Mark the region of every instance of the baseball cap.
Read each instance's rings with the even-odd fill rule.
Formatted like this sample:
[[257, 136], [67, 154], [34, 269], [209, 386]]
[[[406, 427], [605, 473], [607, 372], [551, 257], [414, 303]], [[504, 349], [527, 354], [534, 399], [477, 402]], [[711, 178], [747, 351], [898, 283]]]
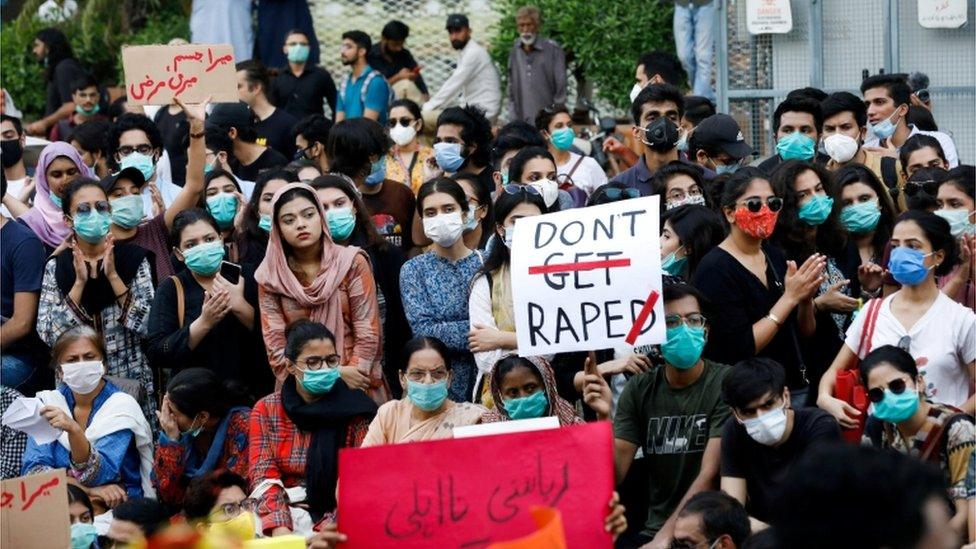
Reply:
[[253, 126], [253, 114], [249, 106], [241, 101], [236, 103], [218, 103], [214, 105], [211, 112], [207, 117], [206, 124], [206, 129], [218, 128], [226, 131], [233, 127], [239, 130], [249, 128]]
[[146, 182], [144, 177], [141, 171], [134, 167], [128, 167], [116, 173], [108, 175], [100, 180], [99, 184], [106, 194], [109, 194], [119, 179], [128, 179], [139, 188], [142, 188]]
[[694, 138], [699, 147], [711, 149], [719, 149], [737, 160], [752, 154], [753, 150], [745, 141], [739, 126], [732, 116], [720, 113], [708, 117], [701, 121], [694, 129]]
[[446, 26], [445, 28], [448, 30], [466, 28], [470, 28], [469, 21], [465, 14], [450, 14], [447, 19]]

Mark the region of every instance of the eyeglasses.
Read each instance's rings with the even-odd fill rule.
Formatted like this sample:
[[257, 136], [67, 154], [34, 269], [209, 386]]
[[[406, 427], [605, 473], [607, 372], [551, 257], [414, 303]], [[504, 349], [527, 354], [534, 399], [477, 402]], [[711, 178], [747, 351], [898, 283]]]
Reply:
[[336, 368], [340, 365], [341, 357], [337, 354], [334, 354], [326, 356], [310, 356], [296, 362], [302, 364], [309, 370], [318, 370], [324, 367], [332, 368]]
[[700, 328], [704, 327], [707, 321], [706, 317], [698, 313], [693, 313], [685, 316], [674, 314], [665, 316], [665, 327], [671, 329], [676, 328], [683, 323], [692, 328]]
[[409, 117], [400, 117], [399, 119], [395, 118], [390, 118], [387, 123], [388, 127], [392, 129], [396, 127], [398, 122], [401, 126], [406, 127], [410, 126], [416, 120]]
[[638, 190], [633, 188], [625, 188], [611, 187], [603, 190], [602, 194], [609, 200], [618, 200], [622, 198], [626, 199], [637, 198], [641, 195]]
[[408, 370], [405, 375], [408, 380], [416, 382], [424, 382], [428, 376], [435, 382], [445, 380], [448, 376], [448, 370], [445, 368], [441, 368], [432, 371], [426, 370]]
[[[906, 390], [907, 386], [906, 380], [902, 378], [898, 378], [888, 383], [887, 387], [893, 394], [900, 395]], [[879, 387], [875, 387], [868, 391], [868, 396], [871, 402], [878, 403], [884, 399], [885, 393], [883, 388]]]
[[109, 213], [111, 209], [108, 201], [97, 201], [93, 203], [82, 203], [78, 204], [74, 215], [77, 216], [81, 215], [82, 216], [91, 214], [93, 205], [94, 205], [94, 210], [101, 214], [105, 214]]
[[238, 516], [243, 511], [254, 511], [258, 506], [258, 499], [248, 498], [238, 502], [233, 502], [220, 505], [219, 510], [225, 517], [232, 518]]
[[153, 147], [149, 144], [142, 144], [134, 147], [126, 145], [127, 146], [120, 146], [117, 150], [120, 155], [124, 157], [129, 155], [135, 152], [145, 155], [149, 155], [153, 151]]
[[936, 196], [938, 192], [939, 183], [934, 180], [926, 180], [924, 181], [910, 181], [905, 183], [904, 191], [907, 196], [914, 197], [920, 190], [931, 196]]
[[537, 196], [541, 196], [540, 192], [534, 187], [529, 185], [509, 184], [503, 187], [503, 191], [507, 194], [514, 195], [521, 193], [525, 193]]
[[[758, 213], [761, 209], [763, 204], [763, 200], [759, 198], [751, 198], [743, 202], [748, 210], [753, 213]], [[765, 201], [771, 212], [777, 212], [781, 210], [783, 206], [783, 199], [778, 197], [768, 197]]]

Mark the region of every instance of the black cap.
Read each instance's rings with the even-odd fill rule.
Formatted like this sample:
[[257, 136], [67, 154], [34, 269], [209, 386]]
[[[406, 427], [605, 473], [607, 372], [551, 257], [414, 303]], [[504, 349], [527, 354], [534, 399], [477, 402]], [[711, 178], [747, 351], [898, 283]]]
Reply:
[[445, 28], [448, 30], [460, 29], [465, 28], [470, 28], [469, 21], [465, 14], [450, 14], [447, 19], [446, 26]]
[[207, 116], [206, 125], [208, 129], [215, 128], [219, 128], [226, 131], [233, 127], [239, 130], [254, 127], [253, 114], [249, 106], [245, 103], [241, 102], [235, 103], [218, 103], [214, 105], [211, 113]]
[[711, 149], [718, 149], [726, 153], [735, 159], [740, 159], [752, 154], [753, 150], [746, 142], [738, 124], [732, 116], [720, 113], [709, 116], [700, 122], [694, 129], [693, 138], [699, 147]]
[[134, 167], [128, 167], [116, 173], [108, 175], [100, 180], [99, 184], [106, 194], [109, 194], [119, 179], [128, 179], [140, 189], [145, 185], [146, 181], [141, 171]]

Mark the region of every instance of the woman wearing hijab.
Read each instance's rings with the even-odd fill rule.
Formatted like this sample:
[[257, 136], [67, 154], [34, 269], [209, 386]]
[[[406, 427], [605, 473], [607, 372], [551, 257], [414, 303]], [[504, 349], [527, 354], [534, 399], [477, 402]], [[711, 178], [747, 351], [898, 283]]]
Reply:
[[273, 199], [272, 228], [265, 258], [254, 275], [259, 285], [259, 301], [264, 339], [271, 367], [277, 379], [276, 387], [280, 388], [287, 376], [285, 349], [285, 327], [300, 318], [307, 318], [325, 325], [332, 333], [343, 360], [340, 371], [344, 381], [352, 388], [367, 391], [374, 401], [382, 403], [389, 399], [389, 389], [384, 379], [381, 363], [381, 330], [375, 283], [367, 255], [359, 247], [335, 245], [331, 237], [322, 205], [313, 189], [306, 184], [294, 183], [280, 188]]
[[72, 229], [66, 224], [62, 209], [65, 193], [71, 183], [80, 176], [92, 177], [90, 171], [75, 148], [68, 143], [56, 142], [48, 145], [41, 151], [35, 175], [35, 185], [36, 191], [33, 206], [29, 208], [8, 198], [5, 202], [14, 217], [29, 227], [45, 245], [49, 253], [62, 244], [72, 233]]
[[[253, 496], [259, 500], [258, 512], [265, 535], [281, 535], [293, 532], [311, 534], [312, 526], [334, 522], [338, 476], [338, 455], [340, 448], [360, 446], [369, 422], [376, 413], [376, 404], [361, 391], [351, 389], [341, 378], [340, 370], [342, 362], [333, 334], [321, 323], [300, 319], [289, 327], [284, 353], [286, 376], [281, 390], [258, 401], [251, 412], [249, 436], [249, 481]], [[289, 503], [303, 506], [290, 508]]]
[[105, 360], [108, 374], [137, 381], [147, 392], [143, 408], [151, 424], [155, 425], [155, 401], [152, 374], [141, 344], [147, 333], [148, 318], [154, 296], [150, 262], [147, 250], [134, 245], [115, 242], [109, 234], [111, 207], [106, 193], [98, 182], [86, 177], [73, 182], [64, 192], [62, 217], [74, 234], [68, 242], [68, 247], [50, 259], [45, 267], [38, 310], [37, 333], [47, 345], [52, 346], [64, 332], [76, 326], [83, 325], [92, 327], [102, 334], [106, 343]]

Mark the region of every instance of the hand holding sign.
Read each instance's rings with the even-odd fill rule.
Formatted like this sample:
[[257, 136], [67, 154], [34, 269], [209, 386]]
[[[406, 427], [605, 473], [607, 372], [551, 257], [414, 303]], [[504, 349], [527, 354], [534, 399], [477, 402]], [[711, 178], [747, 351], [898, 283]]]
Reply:
[[596, 413], [599, 419], [609, 419], [611, 414], [612, 406], [612, 396], [611, 391], [604, 377], [598, 373], [595, 356], [592, 352], [586, 359], [584, 366], [584, 370], [583, 389], [582, 393], [584, 402]]

